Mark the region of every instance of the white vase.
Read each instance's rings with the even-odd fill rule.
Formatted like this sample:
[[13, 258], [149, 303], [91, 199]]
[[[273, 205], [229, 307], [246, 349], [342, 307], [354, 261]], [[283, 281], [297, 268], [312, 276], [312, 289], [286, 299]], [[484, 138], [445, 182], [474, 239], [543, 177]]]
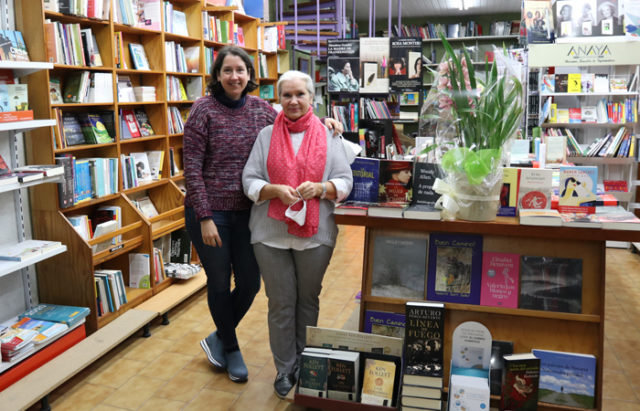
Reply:
[[500, 203], [500, 194], [503, 182], [503, 167], [497, 167], [488, 174], [480, 184], [470, 184], [465, 173], [452, 173], [448, 175], [449, 183], [453, 189], [459, 208], [456, 214], [456, 219], [460, 219], [470, 221], [490, 221], [495, 220]]

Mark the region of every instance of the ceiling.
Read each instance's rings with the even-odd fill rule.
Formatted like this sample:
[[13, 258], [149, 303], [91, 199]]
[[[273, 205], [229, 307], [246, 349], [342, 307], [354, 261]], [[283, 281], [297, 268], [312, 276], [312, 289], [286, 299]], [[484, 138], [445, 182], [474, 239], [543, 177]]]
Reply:
[[[427, 17], [448, 16], [453, 16], [458, 15], [462, 16], [513, 13], [520, 13], [521, 1], [519, 0], [355, 0], [356, 8], [357, 9], [356, 20], [368, 19], [369, 3], [375, 1], [376, 7], [376, 20], [388, 17], [389, 3], [391, 3], [392, 17], [397, 18], [398, 1], [401, 1], [402, 13], [402, 18], [413, 18], [421, 16]], [[347, 17], [351, 20], [354, 0], [344, 0], [346, 1]]]

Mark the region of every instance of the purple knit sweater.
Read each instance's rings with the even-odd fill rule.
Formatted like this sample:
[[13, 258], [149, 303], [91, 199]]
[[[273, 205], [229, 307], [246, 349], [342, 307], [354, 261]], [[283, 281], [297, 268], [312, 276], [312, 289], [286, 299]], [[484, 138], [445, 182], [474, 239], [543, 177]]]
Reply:
[[244, 106], [236, 109], [228, 108], [210, 96], [199, 98], [193, 105], [184, 129], [183, 158], [187, 193], [185, 200], [185, 206], [194, 208], [197, 218], [201, 219], [211, 215], [213, 210], [243, 210], [251, 208], [252, 202], [243, 194], [242, 179], [242, 172], [257, 136], [261, 129], [273, 123], [277, 113], [267, 102], [248, 94]]

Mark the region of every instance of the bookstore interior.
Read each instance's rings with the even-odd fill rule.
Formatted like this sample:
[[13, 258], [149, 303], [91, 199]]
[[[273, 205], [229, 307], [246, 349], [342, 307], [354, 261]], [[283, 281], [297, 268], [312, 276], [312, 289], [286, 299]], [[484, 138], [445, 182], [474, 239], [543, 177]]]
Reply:
[[250, 56], [256, 88], [249, 92], [281, 112], [278, 78], [290, 69], [308, 73], [315, 90], [312, 106], [317, 117], [335, 119], [351, 163], [353, 189], [332, 207], [336, 224], [363, 228], [361, 280], [355, 330], [308, 325], [295, 387], [286, 399], [298, 406], [333, 410], [548, 410], [603, 409], [605, 338], [605, 283], [609, 249], [636, 254], [640, 247], [640, 217], [638, 153], [640, 78], [640, 0], [454, 0], [431, 2], [317, 0], [304, 2], [275, 0], [0, 0], [0, 187], [3, 233], [0, 237], [0, 409], [49, 408], [48, 395], [139, 331], [148, 338], [153, 319], [169, 325], [171, 309], [206, 296], [206, 276], [185, 227], [184, 129], [195, 101], [212, 97], [208, 85], [218, 52], [232, 44]]

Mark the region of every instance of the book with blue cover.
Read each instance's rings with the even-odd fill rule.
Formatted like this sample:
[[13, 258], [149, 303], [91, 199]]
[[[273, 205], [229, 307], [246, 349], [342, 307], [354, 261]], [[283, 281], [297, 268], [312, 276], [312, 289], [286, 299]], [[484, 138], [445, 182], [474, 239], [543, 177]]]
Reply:
[[595, 408], [596, 356], [588, 354], [532, 349], [533, 354], [540, 359], [540, 375], [538, 397], [538, 401], [573, 407], [589, 409]]
[[562, 213], [586, 213], [590, 214], [595, 213], [596, 196], [597, 192], [598, 170], [598, 166], [560, 166], [559, 192], [558, 211]]
[[393, 337], [404, 338], [405, 319], [405, 315], [391, 312], [374, 310], [366, 310], [365, 313], [363, 332], [381, 335], [385, 335]]
[[26, 317], [36, 320], [39, 320], [64, 323], [71, 327], [83, 319], [90, 313], [90, 309], [86, 307], [82, 307], [48, 304], [42, 303], [26, 311], [18, 316], [19, 319]]
[[482, 268], [482, 235], [471, 235], [440, 233], [434, 233], [430, 235], [429, 248], [429, 259], [427, 279], [427, 300], [479, 305], [480, 304]]
[[379, 178], [379, 171], [380, 161], [377, 159], [357, 157], [351, 165], [353, 177], [353, 187], [345, 202], [350, 201], [373, 203], [378, 202]]

